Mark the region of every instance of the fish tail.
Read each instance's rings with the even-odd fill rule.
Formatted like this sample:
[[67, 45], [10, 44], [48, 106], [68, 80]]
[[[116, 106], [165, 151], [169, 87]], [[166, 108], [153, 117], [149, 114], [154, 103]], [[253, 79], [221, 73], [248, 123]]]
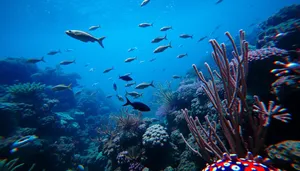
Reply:
[[193, 39], [193, 35], [191, 35], [191, 39]]
[[72, 90], [72, 86], [71, 88], [72, 84], [71, 82], [68, 86], [67, 86], [69, 90]]
[[184, 54], [187, 56], [188, 56], [188, 53]]
[[167, 34], [165, 34], [164, 39], [167, 40], [169, 40], [167, 38]]
[[106, 37], [102, 36], [104, 37], [99, 38], [98, 41], [98, 42], [102, 48], [104, 48], [103, 41]]
[[171, 49], [172, 48], [171, 41], [170, 41], [168, 45]]
[[73, 63], [76, 63], [76, 58], [74, 58]]
[[154, 87], [155, 89], [154, 82], [153, 80], [150, 84], [150, 86]]
[[141, 98], [143, 95], [143, 93], [141, 93], [140, 96]]
[[47, 62], [44, 60], [44, 56], [42, 56], [40, 60], [44, 62]]
[[132, 104], [128, 98], [126, 96], [126, 102], [123, 106], [131, 105]]
[[128, 93], [126, 89], [125, 92], [125, 96], [128, 96]]
[[155, 23], [151, 23], [152, 28], [153, 26], [153, 24]]

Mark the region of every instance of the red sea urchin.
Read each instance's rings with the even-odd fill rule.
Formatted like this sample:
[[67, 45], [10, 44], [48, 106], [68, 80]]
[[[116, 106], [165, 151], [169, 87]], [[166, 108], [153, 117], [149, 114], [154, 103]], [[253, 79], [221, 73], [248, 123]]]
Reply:
[[269, 159], [265, 159], [265, 160], [260, 156], [258, 156], [254, 158], [251, 152], [248, 152], [246, 158], [240, 158], [235, 154], [231, 154], [229, 155], [226, 153], [223, 154], [223, 158], [208, 166], [201, 171], [278, 171], [281, 170], [268, 165], [269, 161]]

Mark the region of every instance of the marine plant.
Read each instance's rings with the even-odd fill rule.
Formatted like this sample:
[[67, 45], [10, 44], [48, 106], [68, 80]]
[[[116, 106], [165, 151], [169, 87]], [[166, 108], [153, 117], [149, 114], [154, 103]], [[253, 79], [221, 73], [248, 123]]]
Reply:
[[13, 95], [15, 101], [19, 101], [23, 102], [27, 100], [31, 100], [33, 101], [38, 100], [41, 94], [40, 94], [46, 87], [46, 85], [44, 84], [38, 83], [32, 82], [34, 83], [21, 83], [12, 85], [8, 87], [7, 88], [7, 92]]
[[141, 123], [142, 123], [142, 116], [140, 112], [137, 114], [132, 113], [127, 110], [129, 109], [122, 109], [119, 115], [112, 116], [111, 118], [115, 120], [117, 125], [117, 129], [125, 131], [136, 131]]
[[12, 160], [11, 160], [7, 162], [7, 159], [1, 159], [0, 162], [0, 171], [13, 171], [17, 170], [17, 169], [22, 167], [25, 164], [23, 163], [16, 165], [16, 164], [19, 159], [17, 158]]
[[[223, 152], [227, 153], [231, 152], [237, 154], [238, 157], [242, 157], [247, 156], [247, 151], [252, 151], [254, 155], [258, 155], [264, 147], [264, 139], [269, 125], [272, 118], [277, 119], [283, 122], [287, 122], [291, 119], [290, 114], [285, 112], [287, 110], [279, 105], [275, 105], [275, 102], [271, 101], [270, 100], [268, 108], [257, 96], [254, 96], [255, 102], [253, 108], [257, 115], [253, 114], [246, 100], [247, 90], [246, 79], [248, 71], [248, 44], [245, 40], [245, 32], [241, 30], [240, 33], [240, 56], [236, 45], [231, 35], [227, 31], [225, 34], [229, 39], [233, 47], [233, 51], [232, 54], [234, 58], [229, 62], [226, 51], [226, 47], [225, 44], [218, 44], [216, 40], [210, 40], [213, 50], [212, 55], [218, 67], [219, 72], [211, 70], [209, 64], [205, 63], [210, 75], [211, 79], [207, 81], [204, 77], [203, 73], [198, 71], [197, 67], [193, 65], [195, 71], [200, 80], [204, 83], [202, 87], [208, 97], [216, 110], [218, 114], [218, 118], [224, 135], [229, 145], [229, 150], [226, 146], [220, 139], [216, 132], [216, 123], [212, 122], [212, 124], [206, 117], [206, 121], [208, 125], [208, 130], [205, 129], [197, 117], [194, 119], [188, 116], [188, 109], [182, 110], [182, 111], [188, 124], [189, 129], [194, 137], [199, 148], [199, 151], [195, 150], [185, 139], [181, 133], [181, 135], [189, 148], [210, 163], [214, 161], [216, 157], [222, 160]], [[224, 89], [224, 100], [222, 100], [217, 90], [214, 75], [222, 81]], [[241, 132], [247, 130], [247, 135]], [[213, 158], [211, 154], [215, 154]]]

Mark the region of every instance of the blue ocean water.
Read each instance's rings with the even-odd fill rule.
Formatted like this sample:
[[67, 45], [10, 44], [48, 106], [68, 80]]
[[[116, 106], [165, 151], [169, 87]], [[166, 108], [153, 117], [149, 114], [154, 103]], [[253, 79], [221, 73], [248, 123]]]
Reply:
[[[62, 67], [65, 72], [78, 72], [82, 77], [80, 84], [89, 86], [96, 82], [107, 95], [113, 93], [112, 82], [108, 78], [113, 77], [115, 82], [119, 85], [120, 92], [125, 92], [123, 87], [124, 81], [118, 80], [118, 76], [132, 71], [135, 81], [140, 82], [164, 82], [172, 79], [172, 75], [184, 75], [192, 64], [212, 60], [206, 56], [212, 50], [206, 40], [197, 44], [199, 38], [210, 34], [216, 26], [221, 25], [215, 34], [221, 41], [225, 41], [223, 33], [229, 30], [234, 36], [242, 27], [245, 31], [250, 31], [249, 25], [264, 20], [284, 6], [299, 2], [295, 0], [284, 1], [278, 0], [254, 0], [250, 1], [226, 0], [217, 6], [213, 0], [193, 1], [166, 0], [162, 1], [153, 0], [144, 7], [140, 7], [140, 1], [136, 0], [123, 1], [93, 0], [79, 1], [47, 0], [37, 1], [33, 0], [23, 1], [7, 1], [1, 0], [0, 11], [1, 20], [0, 57], [10, 56], [27, 58], [45, 56], [46, 63], [39, 63], [39, 67], [56, 66], [60, 61], [76, 59], [76, 64]], [[72, 29], [87, 31], [91, 25], [101, 25], [101, 28], [90, 33], [96, 37], [106, 36], [104, 43], [105, 49], [101, 48], [98, 43], [84, 43], [73, 39], [66, 35], [64, 31]], [[172, 40], [173, 48], [159, 54], [154, 54], [153, 51], [158, 45], [149, 43], [153, 38], [166, 34], [159, 31], [160, 27], [171, 25], [174, 29], [167, 32], [168, 41], [162, 41], [159, 45], [165, 44]], [[69, 53], [63, 53], [53, 56], [44, 55], [51, 50], [66, 49], [70, 48], [75, 50]], [[139, 28], [138, 24], [144, 22], [155, 23], [149, 28]], [[192, 34], [194, 38], [186, 40], [178, 37], [182, 33]], [[153, 93], [150, 89], [145, 92], [144, 102], [149, 101]], [[124, 63], [125, 58], [137, 56], [138, 60], [131, 63]], [[113, 66], [115, 70], [103, 75], [103, 70]], [[188, 53], [188, 57], [181, 59], [175, 57], [182, 53]], [[128, 53], [127, 48], [138, 47], [136, 51]], [[151, 63], [147, 62], [152, 58], [158, 59]], [[95, 72], [89, 72], [89, 68], [95, 68]], [[85, 67], [85, 63], [90, 63], [89, 67]], [[177, 47], [182, 44], [182, 48]]]
[[[63, 99], [64, 95], [71, 97], [67, 111], [52, 112], [50, 106], [48, 111], [44, 110], [48, 104], [38, 104], [33, 113], [21, 111], [12, 116], [7, 112], [1, 117], [12, 119], [7, 121], [1, 120], [0, 128], [10, 133], [0, 135], [0, 157], [19, 158], [26, 164], [25, 168], [29, 168], [32, 163], [36, 162], [39, 168], [59, 168], [65, 170], [72, 167], [81, 170], [79, 166], [88, 165], [94, 171], [97, 167], [93, 168], [93, 164], [106, 163], [106, 159], [102, 161], [87, 161], [85, 157], [88, 156], [94, 159], [110, 150], [107, 144], [112, 142], [111, 148], [116, 149], [116, 154], [104, 156], [116, 159], [123, 150], [129, 150], [131, 146], [147, 146], [147, 129], [164, 135], [168, 138], [173, 135], [172, 143], [176, 144], [182, 152], [187, 148], [180, 144], [180, 132], [187, 138], [189, 132], [180, 110], [188, 106], [193, 116], [203, 117], [207, 111], [202, 109], [206, 107], [214, 111], [209, 103], [201, 104], [193, 98], [185, 104], [181, 104], [180, 94], [175, 104], [177, 108], [173, 116], [173, 109], [169, 108], [165, 115], [170, 116], [169, 120], [156, 117], [155, 113], [163, 104], [155, 105], [153, 96], [160, 83], [170, 82], [174, 91], [178, 89], [180, 82], [186, 79], [173, 79], [173, 75], [185, 77], [192, 64], [197, 64], [198, 69], [208, 74], [202, 63], [207, 62], [214, 68], [215, 64], [210, 55], [212, 48], [207, 39], [216, 39], [220, 42], [228, 42], [228, 38], [223, 33], [229, 31], [233, 36], [237, 36], [240, 29], [246, 30], [246, 39], [251, 39], [248, 33], [261, 29], [258, 24], [264, 21], [284, 7], [293, 4], [299, 4], [300, 0], [254, 0], [250, 1], [234, 0], [224, 0], [218, 4], [213, 0], [193, 0], [189, 1], [171, 0], [152, 0], [146, 5], [141, 7], [141, 0], [116, 1], [102, 0], [73, 0], [69, 1], [57, 0], [28, 0], [10, 1], [0, 0], [1, 31], [0, 42], [0, 60], [10, 57], [21, 58], [37, 58], [44, 57], [45, 61], [36, 64], [41, 70], [48, 67], [56, 68], [61, 61], [68, 60], [77, 60], [74, 64], [60, 66], [64, 73], [77, 73], [82, 77], [78, 82], [80, 86], [74, 86], [73, 93], [83, 90], [103, 91], [105, 95], [119, 95], [125, 97], [125, 91], [136, 91], [143, 93], [143, 97], [132, 100], [141, 102], [151, 107], [151, 112], [143, 112], [143, 117], [152, 117], [151, 124], [134, 115], [128, 115], [130, 127], [130, 116], [134, 116], [132, 125], [142, 127], [143, 131], [123, 128], [110, 134], [108, 126], [113, 117], [108, 113], [121, 109], [126, 100], [122, 102], [113, 96], [110, 106], [96, 100], [89, 94], [84, 91], [82, 100], [68, 90], [57, 96]], [[288, 94], [287, 99], [282, 98], [283, 104], [278, 99], [286, 95], [270, 96], [273, 92], [261, 93], [262, 102], [277, 99], [276, 103], [289, 112], [283, 119], [276, 115], [272, 120], [281, 120], [271, 126], [270, 133], [266, 137], [266, 144], [270, 145], [285, 140], [294, 139], [292, 130], [298, 121], [294, 111], [298, 111], [297, 105], [290, 103], [290, 97], [293, 93]], [[103, 49], [97, 42], [85, 43], [72, 38], [65, 33], [68, 30], [81, 30], [89, 33], [97, 38], [105, 36]], [[28, 137], [38, 140], [38, 147], [44, 146], [41, 151], [36, 150], [34, 155], [15, 148], [11, 149], [10, 144], [24, 140], [31, 141]], [[143, 90], [137, 90], [133, 87], [127, 88], [123, 85], [127, 84], [118, 77], [126, 73], [132, 73], [132, 77], [137, 84], [144, 82], [154, 82], [155, 88], [151, 87]], [[12, 100], [13, 93], [9, 93], [6, 85], [0, 85], [0, 105], [0, 109], [20, 104]], [[158, 157], [148, 149], [148, 155], [154, 157], [145, 162], [145, 166], [151, 166], [155, 169], [167, 168], [163, 161], [156, 166]], [[75, 112], [82, 113], [78, 106], [82, 101], [87, 102], [87, 106], [91, 106], [83, 116], [76, 116], [76, 122], [67, 122], [66, 116], [75, 116]], [[299, 55], [300, 45], [291, 43], [286, 49], [281, 47], [282, 52], [293, 53]], [[172, 47], [161, 53], [153, 53], [154, 49], [161, 45], [166, 45], [172, 43]], [[153, 38], [166, 35], [168, 40], [164, 40], [158, 43], [150, 43]], [[123, 142], [124, 149], [119, 148], [117, 138], [128, 138], [131, 142]], [[51, 160], [41, 161], [39, 156], [49, 152]], [[274, 41], [282, 35], [272, 33], [261, 39], [274, 37]], [[192, 35], [192, 39], [185, 39], [179, 38], [180, 33]], [[288, 126], [280, 127], [283, 121], [289, 120], [291, 115], [293, 119]], [[154, 25], [143, 29], [137, 25], [146, 22]], [[138, 57], [135, 61], [128, 63], [123, 62], [128, 57]], [[89, 26], [101, 25], [99, 29], [89, 32]], [[165, 32], [159, 30], [164, 26], [172, 26], [172, 29]], [[55, 55], [46, 55], [52, 50], [58, 50], [62, 52]], [[49, 101], [56, 97], [47, 88]], [[167, 139], [163, 139], [160, 145], [164, 151]], [[178, 163], [168, 161], [167, 164], [181, 168]], [[267, 83], [267, 74], [276, 75], [267, 70], [263, 78]], [[178, 54], [189, 54], [185, 58], [177, 59]], [[196, 92], [194, 84], [185, 84], [191, 89]], [[102, 72], [111, 67], [115, 68], [107, 74]], [[292, 29], [300, 31], [296, 21]], [[102, 108], [106, 113], [90, 110]], [[251, 79], [255, 78], [257, 72], [252, 71]], [[162, 125], [153, 128], [152, 123], [158, 123]], [[117, 94], [113, 88], [114, 82], [117, 86]], [[128, 48], [136, 48], [133, 52], [128, 52]], [[140, 132], [137, 140], [134, 131]], [[292, 31], [288, 29], [285, 36], [289, 35]], [[199, 39], [206, 36], [205, 40], [198, 42]], [[262, 81], [257, 90], [264, 86]], [[107, 125], [107, 130], [99, 127]], [[267, 87], [272, 87], [273, 80]], [[255, 49], [264, 50], [261, 46]], [[118, 124], [123, 122], [119, 117]], [[108, 107], [115, 106], [116, 110]], [[59, 164], [55, 165], [56, 158]], [[70, 52], [65, 51], [72, 48]], [[155, 58], [153, 62], [148, 61]], [[65, 162], [66, 157], [69, 161]], [[57, 148], [51, 151], [53, 147]]]

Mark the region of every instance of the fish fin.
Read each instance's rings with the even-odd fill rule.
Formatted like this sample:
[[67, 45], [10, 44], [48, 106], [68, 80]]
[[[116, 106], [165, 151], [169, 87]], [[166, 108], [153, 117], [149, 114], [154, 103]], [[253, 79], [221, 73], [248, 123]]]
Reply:
[[167, 40], [169, 40], [167, 38], [167, 34], [165, 34], [164, 39]]
[[71, 88], [72, 84], [71, 82], [68, 86], [67, 86], [69, 90], [72, 90], [72, 86]]
[[44, 60], [44, 56], [42, 56], [40, 60], [44, 62], [47, 62]]
[[98, 42], [102, 48], [104, 48], [103, 41], [106, 37], [102, 36], [104, 37], [99, 38], [98, 41]]
[[170, 41], [168, 45], [171, 49], [172, 48], [171, 41]]
[[154, 87], [155, 88], [154, 84], [152, 83], [154, 82], [153, 80], [150, 84], [150, 86]]
[[131, 105], [132, 104], [128, 98], [126, 96], [126, 102], [123, 106]]

